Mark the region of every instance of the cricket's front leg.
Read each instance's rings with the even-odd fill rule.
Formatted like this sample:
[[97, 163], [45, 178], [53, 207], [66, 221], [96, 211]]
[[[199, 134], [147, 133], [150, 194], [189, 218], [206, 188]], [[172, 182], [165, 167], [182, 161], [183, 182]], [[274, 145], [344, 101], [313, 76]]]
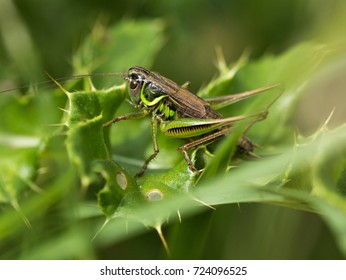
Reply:
[[103, 124], [103, 127], [107, 127], [114, 123], [119, 121], [126, 120], [142, 118], [146, 116], [151, 112], [147, 110], [143, 110], [139, 112], [131, 113], [127, 114], [116, 117], [109, 121]]
[[135, 177], [139, 177], [143, 175], [147, 168], [149, 163], [157, 156], [159, 152], [159, 148], [157, 140], [157, 130], [158, 120], [155, 116], [154, 118], [153, 116], [151, 124], [151, 129], [153, 144], [154, 151], [153, 154], [148, 157], [144, 163], [141, 169], [135, 175]]

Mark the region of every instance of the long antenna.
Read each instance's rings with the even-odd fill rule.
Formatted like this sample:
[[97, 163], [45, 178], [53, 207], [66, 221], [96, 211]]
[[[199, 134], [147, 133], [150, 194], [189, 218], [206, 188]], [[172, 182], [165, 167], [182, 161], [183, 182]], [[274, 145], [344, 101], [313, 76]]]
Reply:
[[[54, 78], [54, 80], [58, 82], [63, 81], [75, 80], [84, 78], [89, 77], [119, 77], [123, 79], [126, 77], [126, 73], [94, 73], [92, 74], [82, 74], [67, 76], [66, 77]], [[20, 90], [28, 89], [31, 86], [30, 85], [24, 86], [15, 87], [3, 90], [0, 91], [0, 93], [5, 93]], [[39, 86], [49, 84], [53, 84], [53, 80], [51, 79], [49, 80], [48, 80], [37, 82], [32, 85], [36, 86]], [[50, 77], [49, 73], [46, 74]]]

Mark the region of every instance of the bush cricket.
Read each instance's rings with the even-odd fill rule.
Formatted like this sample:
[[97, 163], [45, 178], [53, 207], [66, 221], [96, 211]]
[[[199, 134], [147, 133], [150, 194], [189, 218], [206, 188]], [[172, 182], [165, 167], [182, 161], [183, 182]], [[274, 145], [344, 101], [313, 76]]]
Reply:
[[[181, 86], [169, 79], [157, 73], [148, 70], [142, 67], [134, 66], [129, 69], [127, 76], [123, 77], [128, 83], [129, 103], [138, 110], [138, 112], [121, 115], [105, 123], [104, 127], [123, 120], [136, 119], [151, 115], [151, 129], [154, 151], [145, 161], [142, 167], [136, 176], [143, 175], [149, 164], [159, 153], [159, 148], [157, 140], [157, 134], [158, 126], [163, 134], [169, 137], [181, 138], [185, 138], [190, 141], [178, 148], [178, 151], [183, 153], [184, 157], [189, 169], [196, 174], [200, 174], [192, 161], [188, 151], [201, 145], [207, 145], [217, 140], [231, 132], [232, 123], [251, 118], [256, 122], [265, 118], [267, 114], [267, 109], [254, 115], [243, 115], [224, 118], [215, 108], [223, 107], [257, 94], [279, 86], [281, 84], [276, 84], [236, 94], [207, 99], [203, 99], [192, 93], [185, 86]], [[237, 148], [247, 154], [253, 154], [254, 144], [243, 135], [238, 144]]]

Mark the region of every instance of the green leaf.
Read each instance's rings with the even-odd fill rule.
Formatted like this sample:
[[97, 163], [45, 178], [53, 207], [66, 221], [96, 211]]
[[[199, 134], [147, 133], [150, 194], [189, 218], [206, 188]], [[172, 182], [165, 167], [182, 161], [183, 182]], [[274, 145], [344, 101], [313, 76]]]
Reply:
[[92, 171], [100, 173], [105, 181], [105, 185], [102, 190], [98, 194], [98, 203], [100, 208], [106, 216], [107, 218], [111, 218], [115, 215], [116, 216], [122, 216], [119, 206], [126, 205], [126, 203], [132, 207], [134, 207], [141, 202], [141, 198], [139, 195], [139, 187], [134, 179], [125, 171], [118, 166], [114, 161], [110, 160], [97, 160]]
[[[252, 124], [250, 136], [255, 141], [265, 146], [257, 151], [269, 151], [270, 156], [251, 161], [235, 162], [236, 167], [225, 173], [219, 170], [221, 166], [224, 171], [229, 158], [233, 153], [239, 138], [248, 127], [246, 123], [235, 125], [239, 130], [232, 134], [219, 145], [209, 163], [201, 180], [197, 180], [197, 184], [189, 186], [188, 192], [207, 205], [213, 205], [244, 202], [253, 202], [272, 203], [293, 208], [302, 209], [308, 211], [319, 211], [324, 204], [320, 205], [320, 200], [330, 200], [326, 197], [316, 195], [320, 184], [324, 192], [331, 188], [340, 202], [344, 201], [338, 190], [342, 181], [344, 158], [333, 152], [333, 147], [338, 146], [343, 151], [345, 140], [345, 128], [341, 127], [337, 130], [329, 132], [323, 128], [310, 138], [299, 137], [294, 143], [295, 133], [286, 123], [292, 116], [298, 99], [303, 93], [303, 86], [311, 76], [322, 64], [317, 64], [325, 59], [325, 49], [312, 44], [303, 44], [277, 57], [264, 57], [263, 59], [245, 64], [237, 68], [238, 72], [234, 73], [234, 68], [224, 69], [220, 74], [204, 92], [207, 97], [213, 94], [207, 90], [217, 88], [220, 81], [220, 88], [226, 89], [226, 82], [231, 77], [233, 83], [232, 87], [244, 90], [279, 82], [284, 83], [285, 89], [283, 95], [278, 95], [278, 91], [265, 92], [236, 105], [231, 105], [232, 115], [243, 114], [251, 114], [268, 109], [269, 117], [261, 122]], [[180, 209], [185, 216], [197, 210], [190, 210], [191, 199], [173, 191], [169, 186], [174, 185], [174, 190], [184, 189], [185, 180], [180, 177], [178, 173], [164, 172], [157, 172], [153, 175], [148, 174], [140, 185], [145, 196], [150, 198], [160, 200], [160, 203], [143, 204], [140, 208], [132, 208], [131, 216], [141, 220], [154, 227], [161, 223], [174, 212]], [[341, 247], [346, 250], [344, 243], [343, 223], [338, 223], [333, 218], [329, 223], [339, 236]], [[340, 203], [334, 210], [342, 216], [346, 215]], [[168, 180], [164, 181], [166, 173], [172, 173]], [[181, 172], [187, 169], [186, 164]], [[169, 200], [162, 199], [170, 196]], [[298, 67], [300, 72], [294, 71]], [[271, 104], [276, 99], [275, 103]]]
[[51, 134], [57, 129], [49, 126], [53, 123], [57, 123], [61, 113], [55, 105], [61, 102], [61, 95], [54, 95], [51, 91], [47, 94], [44, 93], [40, 95], [36, 94], [31, 90], [26, 96], [22, 96], [14, 92], [10, 95], [2, 95], [0, 101], [0, 109], [2, 113], [2, 119], [0, 125], [0, 202], [6, 204], [12, 205], [23, 219], [26, 224], [29, 225], [28, 219], [23, 214], [20, 206], [20, 202], [23, 194], [29, 190], [36, 192], [41, 192], [35, 181], [39, 174], [39, 164], [43, 150], [45, 149], [46, 137]]
[[[316, 72], [328, 67], [328, 54], [334, 50], [326, 46], [309, 43], [299, 45], [280, 55], [263, 57], [255, 61], [249, 61], [244, 57], [231, 67], [219, 63], [219, 75], [198, 93], [204, 97], [220, 96], [252, 89], [278, 82], [283, 83], [285, 89], [283, 94], [269, 109], [269, 114], [266, 120], [254, 124], [247, 132], [247, 122], [235, 124], [233, 134], [216, 144], [212, 155], [205, 153], [202, 148], [195, 153], [207, 159], [207, 166], [200, 180], [188, 169], [182, 155], [175, 150], [182, 142], [169, 140], [159, 135], [160, 155], [142, 179], [135, 179], [132, 175], [142, 164], [146, 156], [152, 152], [152, 143], [150, 133], [150, 119], [121, 122], [105, 129], [102, 124], [116, 115], [131, 112], [132, 108], [123, 101], [125, 97], [125, 86], [115, 86], [108, 90], [95, 90], [87, 79], [84, 90], [67, 92], [69, 107], [65, 107], [66, 95], [50, 91], [37, 93], [1, 95], [0, 106], [2, 117], [0, 125], [0, 200], [2, 207], [0, 223], [2, 258], [96, 258], [101, 246], [113, 249], [114, 242], [126, 239], [147, 230], [142, 224], [156, 229], [162, 236], [161, 225], [182, 218], [182, 223], [189, 223], [187, 217], [207, 209], [206, 205], [234, 204], [255, 202], [265, 204], [273, 204], [316, 213], [322, 217], [333, 233], [341, 251], [346, 257], [345, 145], [346, 131], [344, 126], [329, 131], [326, 124], [309, 137], [298, 135], [290, 120], [295, 113], [296, 103], [305, 91], [305, 86], [316, 76]], [[134, 65], [149, 66], [163, 41], [163, 23], [158, 20], [144, 20], [137, 22], [124, 20], [119, 24], [108, 29], [98, 25], [73, 58], [76, 73], [107, 72], [122, 72]], [[253, 114], [265, 110], [278, 95], [276, 91], [268, 91], [220, 110], [226, 116]], [[262, 146], [254, 152], [263, 156], [259, 159], [231, 162], [232, 168], [225, 172], [239, 140], [245, 130], [251, 141]], [[90, 186], [84, 197], [79, 194], [80, 180], [83, 186]], [[61, 123], [67, 125], [67, 131], [49, 125]], [[101, 233], [94, 241], [90, 241], [97, 230]], [[100, 224], [105, 219], [107, 225], [100, 230]], [[68, 246], [67, 250], [59, 251], [59, 246]], [[67, 108], [64, 117], [59, 108]], [[64, 141], [70, 158], [65, 154]], [[108, 84], [102, 80], [102, 87], [106, 88]], [[111, 79], [107, 78], [109, 83], [118, 84]], [[26, 228], [31, 225], [35, 230], [31, 231]], [[196, 248], [201, 239], [196, 239]]]
[[133, 21], [125, 20], [110, 28], [106, 28], [100, 24], [96, 25], [91, 35], [86, 40], [74, 57], [74, 67], [77, 73], [89, 73], [92, 71], [106, 73], [114, 73], [127, 71], [133, 65], [149, 66], [152, 62], [154, 54], [161, 48], [163, 41], [162, 35], [164, 26], [162, 20], [151, 20]]
[[67, 93], [69, 100], [70, 107], [67, 111], [66, 123], [69, 129], [67, 136], [66, 143], [71, 160], [76, 163], [80, 170], [83, 186], [88, 186], [93, 179], [92, 165], [95, 160], [104, 159], [109, 159], [109, 155], [107, 150], [105, 136], [108, 137], [108, 128], [104, 135], [103, 125], [114, 113], [120, 104], [124, 97], [124, 87], [120, 87], [115, 87], [110, 90], [104, 91], [100, 91], [96, 90], [87, 92], [81, 92]]

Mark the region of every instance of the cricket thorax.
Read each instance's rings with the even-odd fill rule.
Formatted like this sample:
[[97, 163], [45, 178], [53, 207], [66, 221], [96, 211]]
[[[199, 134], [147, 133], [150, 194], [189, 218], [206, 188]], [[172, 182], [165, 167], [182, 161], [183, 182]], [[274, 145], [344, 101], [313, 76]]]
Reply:
[[169, 101], [168, 98], [163, 98], [158, 105], [156, 110], [155, 113], [158, 113], [160, 117], [163, 121], [173, 120], [178, 118], [179, 116], [179, 115], [176, 110]]

